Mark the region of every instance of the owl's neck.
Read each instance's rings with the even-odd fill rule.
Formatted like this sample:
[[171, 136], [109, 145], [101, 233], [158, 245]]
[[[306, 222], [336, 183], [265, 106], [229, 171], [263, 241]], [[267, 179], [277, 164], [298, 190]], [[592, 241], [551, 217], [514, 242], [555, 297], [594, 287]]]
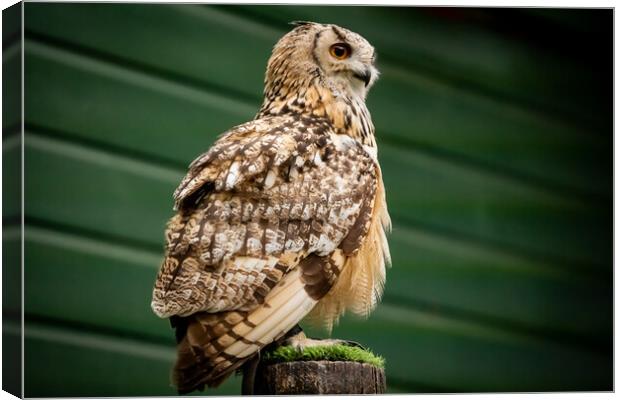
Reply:
[[364, 99], [326, 86], [318, 76], [310, 83], [299, 87], [279, 85], [274, 85], [266, 87], [264, 102], [256, 118], [278, 115], [291, 115], [309, 116], [319, 118], [325, 118], [329, 120], [337, 134], [345, 134], [355, 139], [364, 145], [372, 147], [376, 147], [374, 135], [375, 129]]

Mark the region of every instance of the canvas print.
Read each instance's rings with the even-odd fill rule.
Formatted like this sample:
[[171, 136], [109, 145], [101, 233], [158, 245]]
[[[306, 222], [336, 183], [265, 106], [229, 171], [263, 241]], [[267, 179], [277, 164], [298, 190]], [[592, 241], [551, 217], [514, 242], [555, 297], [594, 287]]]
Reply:
[[613, 9], [526, 8], [25, 2], [3, 10], [3, 390], [21, 397], [64, 397], [366, 393], [448, 393], [613, 391]]

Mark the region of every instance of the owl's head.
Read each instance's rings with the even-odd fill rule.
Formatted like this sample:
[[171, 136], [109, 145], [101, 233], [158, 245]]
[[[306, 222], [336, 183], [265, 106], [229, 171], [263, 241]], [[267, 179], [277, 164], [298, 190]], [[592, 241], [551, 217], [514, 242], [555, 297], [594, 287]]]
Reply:
[[336, 25], [307, 22], [294, 22], [295, 28], [280, 39], [274, 47], [273, 52], [268, 64], [266, 79], [266, 91], [271, 87], [288, 84], [298, 89], [306, 83], [318, 80], [336, 93], [346, 94], [365, 98], [368, 91], [378, 77], [379, 73], [375, 66], [376, 54], [375, 50], [368, 41], [358, 34]]

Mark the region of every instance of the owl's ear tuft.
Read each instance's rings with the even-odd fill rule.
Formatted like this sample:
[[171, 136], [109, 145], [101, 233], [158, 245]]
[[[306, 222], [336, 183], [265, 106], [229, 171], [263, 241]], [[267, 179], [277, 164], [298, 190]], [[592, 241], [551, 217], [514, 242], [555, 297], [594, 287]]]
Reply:
[[317, 24], [315, 22], [307, 21], [292, 21], [288, 23], [290, 24], [288, 25], [299, 26], [309, 25], [313, 25]]

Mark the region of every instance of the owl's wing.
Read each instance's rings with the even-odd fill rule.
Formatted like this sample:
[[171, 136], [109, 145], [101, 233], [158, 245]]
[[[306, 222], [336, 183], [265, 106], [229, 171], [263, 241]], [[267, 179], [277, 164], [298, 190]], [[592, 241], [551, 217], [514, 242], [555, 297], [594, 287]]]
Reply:
[[175, 208], [180, 209], [185, 205], [190, 207], [200, 201], [202, 195], [209, 191], [223, 192], [238, 188], [252, 178], [262, 177], [270, 169], [278, 170], [294, 153], [298, 153], [304, 149], [304, 141], [308, 141], [306, 145], [306, 150], [314, 150], [318, 144], [309, 141], [316, 141], [316, 135], [311, 132], [301, 132], [297, 130], [299, 123], [292, 122], [280, 117], [252, 121], [236, 127], [222, 135], [210, 149], [192, 162], [186, 175], [174, 194]]
[[231, 310], [249, 310], [255, 307], [286, 273], [308, 255], [327, 256], [339, 248], [348, 256], [358, 248], [368, 228], [377, 181], [374, 162], [359, 144], [350, 138], [330, 134], [325, 125], [303, 120], [295, 121], [277, 119], [266, 123], [262, 120], [242, 125], [220, 138], [210, 150], [193, 162], [188, 173], [174, 194], [178, 212], [169, 223], [167, 231], [166, 257], [155, 285], [153, 308], [161, 318], [176, 315], [186, 316], [200, 311], [217, 312]]
[[[261, 120], [243, 125], [221, 137], [210, 150], [195, 161], [175, 193], [176, 206], [179, 212], [170, 222], [167, 234], [166, 256], [155, 286], [152, 306], [159, 316], [191, 316], [181, 346], [174, 379], [180, 388], [215, 383], [262, 347], [285, 333], [308, 313], [334, 284], [347, 256], [357, 251], [368, 229], [377, 183], [375, 165], [371, 157], [351, 138], [330, 134], [327, 125], [305, 120], [271, 120], [269, 124]], [[203, 364], [201, 368], [194, 367], [199, 358]]]

